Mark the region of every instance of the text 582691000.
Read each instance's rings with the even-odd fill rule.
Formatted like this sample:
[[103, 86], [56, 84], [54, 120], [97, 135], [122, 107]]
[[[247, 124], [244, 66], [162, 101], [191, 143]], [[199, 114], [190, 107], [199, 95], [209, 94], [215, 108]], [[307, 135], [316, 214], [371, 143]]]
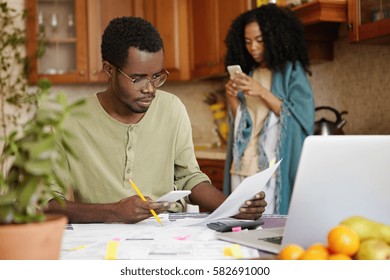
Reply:
[[224, 276], [235, 275], [269, 275], [270, 273], [270, 268], [268, 267], [240, 267], [234, 266], [236, 267], [214, 267], [213, 270], [212, 275], [226, 275]]

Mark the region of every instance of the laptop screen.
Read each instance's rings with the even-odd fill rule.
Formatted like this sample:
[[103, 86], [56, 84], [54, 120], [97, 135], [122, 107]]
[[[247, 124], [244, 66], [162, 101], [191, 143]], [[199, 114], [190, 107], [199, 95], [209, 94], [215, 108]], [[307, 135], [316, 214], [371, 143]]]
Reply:
[[297, 243], [303, 246], [308, 246], [316, 242], [326, 243], [327, 233], [333, 227], [349, 216], [360, 215], [384, 223], [390, 224], [390, 174], [389, 170], [390, 162], [390, 136], [373, 136], [309, 136], [305, 140], [297, 172], [282, 244]]

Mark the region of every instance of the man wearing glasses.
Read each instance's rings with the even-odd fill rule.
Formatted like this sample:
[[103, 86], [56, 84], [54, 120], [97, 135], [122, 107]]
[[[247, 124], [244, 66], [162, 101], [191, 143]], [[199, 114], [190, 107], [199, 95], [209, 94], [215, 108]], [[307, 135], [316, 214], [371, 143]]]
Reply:
[[[73, 132], [73, 137], [64, 136], [77, 158], [69, 156], [64, 152], [68, 168], [56, 170], [64, 185], [70, 186], [70, 195], [59, 194], [66, 200], [65, 207], [60, 206], [55, 200], [50, 201], [47, 212], [58, 212], [66, 214], [72, 223], [97, 222], [113, 222], [136, 223], [151, 216], [150, 208], [159, 213], [166, 211], [183, 211], [182, 206], [178, 203], [154, 202], [154, 200], [175, 188], [182, 190], [191, 190], [188, 201], [210, 211], [215, 210], [227, 197], [211, 185], [208, 177], [200, 170], [194, 154], [190, 121], [184, 106], [176, 96], [158, 89], [167, 80], [169, 73], [164, 67], [164, 50], [162, 40], [157, 30], [144, 19], [132, 17], [125, 17], [112, 20], [104, 31], [101, 47], [104, 71], [109, 78], [106, 90], [89, 97], [83, 109], [82, 116], [76, 114], [67, 119], [67, 125]], [[266, 205], [263, 193], [259, 193], [242, 207], [238, 218], [255, 219], [260, 217]], [[147, 198], [146, 202], [141, 199], [130, 185], [129, 180], [133, 181]]]

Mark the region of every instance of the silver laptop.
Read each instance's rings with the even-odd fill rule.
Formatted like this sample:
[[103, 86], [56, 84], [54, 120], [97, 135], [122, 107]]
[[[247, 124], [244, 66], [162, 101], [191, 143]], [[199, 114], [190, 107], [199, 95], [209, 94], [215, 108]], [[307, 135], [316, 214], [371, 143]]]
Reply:
[[[248, 231], [223, 233], [216, 235], [220, 239], [274, 253], [278, 253], [283, 246], [292, 243], [297, 243], [305, 247], [317, 242], [327, 243], [327, 232], [345, 218], [354, 215], [360, 215], [390, 225], [390, 136], [366, 136], [313, 136], [307, 137], [304, 143], [292, 196], [287, 220], [285, 228], [252, 230]], [[283, 236], [281, 244], [275, 244], [275, 236]]]

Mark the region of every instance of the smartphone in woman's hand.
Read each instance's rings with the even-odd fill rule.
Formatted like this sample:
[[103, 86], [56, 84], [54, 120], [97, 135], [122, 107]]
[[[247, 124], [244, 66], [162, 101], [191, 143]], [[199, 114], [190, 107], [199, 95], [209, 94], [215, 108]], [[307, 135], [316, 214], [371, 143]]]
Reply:
[[238, 73], [242, 73], [242, 69], [241, 69], [240, 65], [230, 65], [226, 67], [228, 68], [227, 69], [229, 73], [231, 78], [232, 78]]

